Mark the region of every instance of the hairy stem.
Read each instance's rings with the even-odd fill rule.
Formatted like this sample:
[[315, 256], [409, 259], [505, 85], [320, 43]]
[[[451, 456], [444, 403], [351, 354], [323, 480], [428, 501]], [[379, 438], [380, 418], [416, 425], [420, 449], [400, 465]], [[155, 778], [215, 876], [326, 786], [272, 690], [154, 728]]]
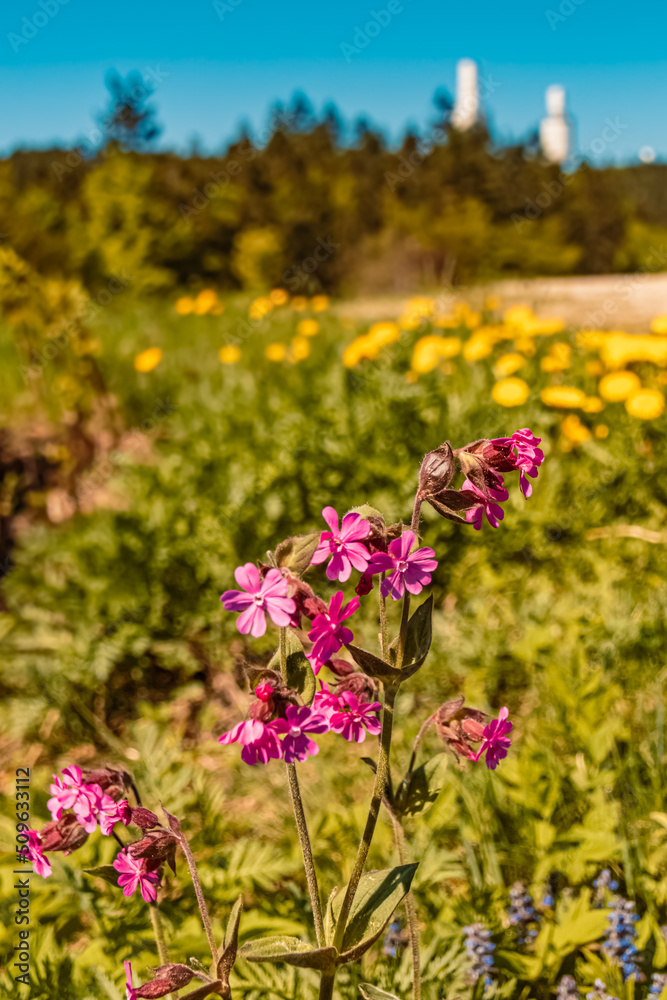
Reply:
[[436, 717], [435, 714], [427, 718], [420, 728], [414, 743], [407, 774], [412, 772], [416, 760], [416, 756], [420, 745], [427, 728], [434, 723]]
[[191, 851], [190, 846], [184, 835], [180, 833], [179, 842], [183, 850], [188, 865], [203, 924], [205, 929], [213, 962], [212, 973], [214, 976], [217, 970], [218, 955], [209, 914], [204, 897], [198, 875], [194, 858]]
[[[413, 976], [413, 1000], [421, 1000], [420, 936], [417, 922], [416, 907], [414, 895], [411, 889], [405, 896], [404, 903], [412, 954]], [[389, 805], [385, 799], [384, 803], [390, 816], [394, 833], [400, 865], [406, 864], [405, 838], [402, 826]]]
[[[296, 764], [286, 764], [289, 789], [293, 810], [302, 853], [307, 884], [313, 915], [317, 943], [320, 948], [324, 945], [324, 926], [321, 901], [312, 850], [297, 774]], [[284, 680], [287, 684], [287, 653], [286, 628], [282, 626], [279, 630], [279, 649], [281, 673]]]
[[386, 661], [389, 646], [388, 635], [388, 627], [386, 607], [386, 600], [381, 591], [381, 587], [385, 577], [385, 573], [381, 573], [380, 582], [378, 589], [378, 593], [379, 613], [381, 630], [380, 633], [380, 641], [382, 658]]
[[[156, 942], [160, 966], [168, 964], [168, 954], [166, 946], [160, 913], [156, 902], [149, 905], [149, 912]], [[177, 994], [173, 992], [167, 995], [173, 1000], [177, 1000]]]
[[397, 692], [396, 688], [387, 688], [385, 694], [380, 741], [380, 747], [373, 791], [366, 824], [359, 845], [352, 873], [348, 883], [338, 919], [334, 941], [334, 945], [341, 951], [346, 925], [359, 882], [364, 869], [374, 833], [382, 801], [387, 785], [395, 700]]
[[308, 830], [299, 787], [296, 764], [286, 764], [290, 794], [303, 858], [305, 874], [310, 898], [318, 947], [323, 947], [325, 942], [322, 908], [317, 877]]
[[422, 502], [419, 497], [419, 493], [416, 494], [411, 521], [411, 529], [418, 538], [419, 525], [420, 523], [420, 514]]
[[333, 991], [336, 971], [335, 969], [329, 972], [323, 972], [321, 977], [320, 984], [319, 994], [318, 996], [319, 1000], [332, 1000], [333, 996]]
[[407, 627], [409, 619], [410, 605], [410, 595], [407, 589], [404, 593], [403, 600], [402, 612], [398, 642], [396, 665], [399, 670], [402, 667], [404, 654], [405, 641], [407, 633]]

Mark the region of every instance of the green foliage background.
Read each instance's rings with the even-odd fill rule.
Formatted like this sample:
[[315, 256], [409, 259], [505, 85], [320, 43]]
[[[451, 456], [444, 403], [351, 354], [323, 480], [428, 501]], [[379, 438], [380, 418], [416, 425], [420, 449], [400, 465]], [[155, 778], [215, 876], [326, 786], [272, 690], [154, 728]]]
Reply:
[[[35, 524], [23, 534], [3, 585], [5, 609], [0, 616], [0, 681], [4, 768], [2, 844], [12, 851], [13, 767], [32, 766], [32, 808], [37, 827], [45, 820], [50, 772], [71, 762], [116, 761], [132, 768], [148, 802], [181, 816], [199, 862], [219, 938], [234, 898], [244, 894], [241, 940], [267, 933], [308, 934], [308, 904], [281, 766], [250, 769], [216, 737], [244, 715], [248, 703], [239, 658], [250, 649], [218, 602], [238, 562], [257, 559], [288, 534], [319, 529], [321, 507], [371, 503], [392, 519], [407, 518], [422, 454], [447, 438], [455, 445], [529, 425], [542, 437], [548, 458], [528, 502], [513, 483], [502, 528], [478, 532], [426, 515], [422, 536], [436, 550], [434, 647], [425, 666], [400, 692], [393, 770], [400, 776], [421, 721], [443, 701], [462, 691], [470, 703], [491, 712], [507, 704], [515, 725], [513, 750], [496, 773], [448, 762], [445, 789], [424, 817], [408, 824], [409, 853], [422, 859], [414, 885], [422, 928], [426, 997], [471, 996], [461, 928], [479, 919], [492, 928], [497, 942], [498, 981], [491, 996], [547, 998], [564, 971], [589, 984], [599, 974], [622, 1000], [645, 994], [647, 985], [622, 984], [598, 950], [607, 912], [591, 906], [590, 884], [602, 866], [613, 866], [624, 893], [636, 899], [645, 972], [667, 965], [667, 948], [659, 927], [667, 921], [664, 667], [667, 558], [664, 545], [631, 538], [588, 539], [590, 529], [624, 522], [664, 531], [667, 472], [663, 450], [666, 417], [641, 425], [618, 406], [604, 414], [611, 436], [566, 453], [557, 449], [559, 415], [539, 403], [541, 347], [525, 374], [535, 392], [524, 406], [509, 411], [491, 403], [492, 359], [405, 383], [414, 333], [351, 372], [341, 365], [342, 348], [356, 334], [327, 312], [308, 358], [296, 365], [265, 362], [265, 343], [291, 337], [298, 317], [287, 309], [264, 320], [245, 341], [239, 365], [218, 364], [223, 321], [217, 317], [175, 317], [169, 305], [138, 303], [107, 308], [94, 322], [102, 347], [98, 365], [129, 429], [139, 428], [160, 401], [169, 411], [152, 432], [148, 456], [116, 452], [102, 479], [123, 502], [53, 525]], [[96, 834], [76, 855], [56, 861], [52, 879], [32, 882], [35, 1000], [121, 998], [122, 961], [130, 956], [142, 980], [156, 960], [145, 904], [83, 874], [81, 869], [111, 862], [114, 843]], [[321, 754], [300, 769], [315, 853], [325, 893], [348, 877], [373, 778], [359, 758], [375, 750], [324, 737]], [[182, 866], [167, 878], [164, 910], [172, 958], [206, 957], [192, 890]], [[536, 945], [524, 949], [504, 918], [508, 888], [517, 878], [532, 886], [538, 902], [551, 873], [557, 873], [556, 906], [545, 911]], [[409, 996], [409, 956], [387, 959], [378, 946], [339, 980], [340, 997], [353, 998], [360, 980]], [[240, 964], [236, 972], [239, 997], [311, 997], [310, 974]], [[18, 409], [28, 406], [12, 335], [1, 334], [9, 396]], [[5, 961], [15, 943], [11, 865], [4, 864], [1, 943]], [[370, 855], [373, 868], [398, 862], [386, 815]], [[131, 363], [137, 350], [161, 344], [165, 359], [151, 374], [138, 374]], [[45, 367], [39, 386], [56, 412], [60, 404], [55, 364]], [[356, 629], [366, 646], [374, 641], [373, 601], [365, 599]], [[229, 302], [224, 325], [247, 314], [247, 301]], [[252, 644], [254, 653], [273, 650], [269, 636]], [[584, 358], [576, 356], [574, 377], [585, 381]], [[430, 735], [422, 759], [442, 749]], [[328, 587], [320, 570], [312, 576], [323, 593]], [[15, 995], [7, 971], [0, 990]]]

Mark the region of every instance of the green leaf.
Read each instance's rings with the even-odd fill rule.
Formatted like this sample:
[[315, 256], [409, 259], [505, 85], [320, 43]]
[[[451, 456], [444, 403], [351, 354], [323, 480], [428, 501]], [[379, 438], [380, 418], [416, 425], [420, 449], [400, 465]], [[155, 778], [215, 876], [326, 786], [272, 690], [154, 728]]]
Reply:
[[[368, 872], [361, 877], [347, 923], [342, 945], [343, 952], [349, 951], [362, 943], [368, 947], [374, 942], [381, 933], [395, 909], [409, 890], [418, 865], [414, 863], [389, 869]], [[332, 910], [334, 918], [338, 920], [345, 893], [342, 889], [333, 902]], [[347, 961], [353, 960], [346, 957]]]
[[349, 643], [346, 647], [353, 657], [358, 666], [369, 676], [390, 684], [395, 684], [400, 680], [401, 674], [398, 670], [393, 667], [374, 654]]
[[100, 878], [113, 885], [118, 888], [118, 884], [119, 872], [111, 865], [105, 865], [94, 868], [88, 869], [83, 869], [84, 873]]
[[351, 509], [350, 513], [357, 513], [366, 518], [380, 518], [384, 523], [385, 519], [383, 514], [375, 508], [367, 504], [362, 505]]
[[324, 969], [333, 967], [337, 954], [336, 948], [330, 947], [313, 949], [311, 945], [295, 937], [281, 935], [272, 937], [262, 938], [249, 941], [243, 944], [238, 953], [240, 957], [252, 962], [284, 962], [294, 966], [305, 968]]
[[276, 566], [289, 568], [294, 574], [301, 575], [310, 566], [313, 555], [319, 543], [321, 532], [316, 532], [303, 535], [292, 536], [277, 545], [275, 552]]
[[445, 783], [448, 765], [448, 756], [441, 752], [405, 776], [399, 787], [395, 801], [395, 811], [402, 816], [416, 817], [427, 811], [437, 798]]
[[330, 895], [327, 902], [324, 918], [324, 928], [325, 940], [328, 944], [332, 944], [334, 939], [336, 923], [333, 913], [333, 904], [339, 891], [336, 885]]
[[[316, 691], [316, 681], [311, 664], [305, 655], [302, 645], [294, 630], [287, 628], [286, 633], [286, 648], [287, 684], [300, 694], [305, 704], [311, 705]], [[268, 668], [280, 671], [280, 652], [278, 649], [269, 662]]]
[[432, 638], [432, 628], [433, 594], [418, 608], [410, 618], [408, 623], [405, 642], [403, 660], [404, 665], [401, 671], [401, 676], [405, 679], [415, 673], [423, 664], [429, 651]]
[[401, 1000], [394, 994], [367, 983], [360, 983], [358, 987], [360, 995], [366, 1000]]
[[232, 908], [228, 921], [223, 944], [223, 950], [217, 964], [217, 977], [228, 986], [230, 973], [235, 963], [238, 947], [238, 935], [240, 918], [243, 908], [243, 896], [237, 899]]

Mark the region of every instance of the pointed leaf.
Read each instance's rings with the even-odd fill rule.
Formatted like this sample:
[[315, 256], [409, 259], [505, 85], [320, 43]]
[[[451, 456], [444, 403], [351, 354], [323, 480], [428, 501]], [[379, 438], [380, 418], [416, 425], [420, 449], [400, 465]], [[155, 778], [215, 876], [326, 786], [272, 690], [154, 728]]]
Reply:
[[400, 672], [389, 664], [384, 661], [379, 657], [372, 653], [349, 643], [346, 647], [353, 657], [358, 666], [369, 676], [381, 680], [386, 683], [393, 684], [397, 683], [400, 679]]
[[278, 935], [270, 937], [257, 939], [245, 942], [239, 950], [239, 956], [251, 962], [269, 962], [273, 963], [284, 962], [297, 967], [320, 969], [333, 968], [338, 951], [332, 947], [313, 949], [311, 945], [298, 938], [284, 935]]
[[433, 498], [427, 498], [427, 500], [436, 511], [439, 514], [443, 517], [454, 522], [464, 524], [469, 524], [466, 518], [455, 512], [437, 501]]
[[[293, 629], [287, 629], [286, 636], [286, 650], [287, 684], [300, 694], [305, 704], [311, 705], [316, 692], [316, 681], [311, 664], [305, 655], [301, 642]], [[280, 671], [280, 651], [278, 650], [272, 657], [268, 665], [269, 669]]]
[[229, 981], [229, 976], [235, 962], [238, 948], [238, 934], [240, 918], [243, 908], [243, 898], [239, 897], [232, 908], [226, 930], [223, 945], [223, 950], [217, 965], [217, 976], [227, 985]]
[[84, 873], [101, 878], [110, 884], [118, 887], [118, 880], [120, 873], [111, 865], [105, 865], [94, 868], [88, 869], [83, 869]]
[[328, 945], [332, 944], [335, 935], [336, 923], [333, 913], [333, 903], [339, 891], [336, 885], [332, 891], [327, 902], [324, 920], [324, 928], [325, 940]]
[[361, 983], [358, 987], [360, 995], [365, 1000], [401, 1000], [394, 994], [367, 983]]
[[385, 520], [383, 514], [375, 508], [367, 504], [364, 504], [360, 506], [352, 508], [350, 512], [359, 514], [366, 519], [371, 518], [378, 518], [384, 522]]
[[[220, 993], [221, 988], [224, 988], [224, 983], [220, 980], [206, 984], [182, 996], [179, 1000], [202, 1000], [211, 995], [216, 995], [225, 997], [225, 993]], [[229, 992], [226, 993], [227, 997], [230, 996]]]
[[448, 764], [448, 758], [446, 754], [440, 753], [404, 777], [396, 796], [395, 809], [399, 816], [415, 817], [425, 813], [435, 801], [445, 784]]
[[[347, 923], [343, 940], [343, 953], [370, 939], [370, 944], [379, 936], [395, 909], [409, 890], [410, 886], [418, 865], [414, 863], [393, 868], [369, 872], [361, 877]], [[337, 921], [345, 894], [342, 889], [332, 904], [333, 915]]]
[[409, 620], [407, 628], [403, 660], [404, 665], [401, 671], [401, 675], [404, 679], [410, 676], [418, 670], [424, 662], [429, 651], [432, 638], [432, 626], [433, 594], [416, 610]]
[[311, 564], [312, 557], [319, 543], [321, 532], [308, 533], [310, 534], [293, 536], [278, 544], [275, 551], [275, 564], [279, 567], [285, 567], [300, 576]]

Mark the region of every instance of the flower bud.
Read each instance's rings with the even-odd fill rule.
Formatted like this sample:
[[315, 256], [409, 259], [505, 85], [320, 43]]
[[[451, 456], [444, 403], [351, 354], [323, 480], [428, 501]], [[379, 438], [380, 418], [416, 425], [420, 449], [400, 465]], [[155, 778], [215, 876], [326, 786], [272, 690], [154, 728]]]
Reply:
[[85, 784], [97, 784], [107, 794], [116, 801], [122, 797], [127, 789], [132, 788], [132, 779], [130, 774], [125, 771], [108, 767], [101, 767], [84, 771], [83, 778]]
[[[135, 807], [130, 809], [130, 823], [145, 831], [155, 827], [159, 826], [159, 820], [156, 814], [144, 807]], [[124, 815], [120, 817], [125, 822]]]
[[335, 694], [338, 696], [344, 692], [349, 691], [362, 701], [371, 701], [375, 699], [377, 692], [377, 686], [371, 677], [363, 673], [356, 672], [352, 672], [336, 683], [335, 690]]
[[65, 854], [69, 854], [83, 845], [88, 838], [88, 833], [79, 823], [74, 813], [66, 813], [57, 821], [53, 821], [45, 825], [40, 832], [41, 844], [42, 851], [61, 851]]
[[126, 849], [128, 854], [135, 859], [143, 859], [145, 872], [155, 872], [165, 860], [174, 871], [175, 854], [178, 838], [173, 832], [164, 828], [154, 830], [148, 831], [142, 839], [129, 845]]
[[456, 469], [456, 464], [454, 454], [450, 444], [446, 441], [436, 449], [426, 454], [422, 462], [419, 475], [419, 496], [423, 499], [435, 494], [448, 487], [454, 476]]

